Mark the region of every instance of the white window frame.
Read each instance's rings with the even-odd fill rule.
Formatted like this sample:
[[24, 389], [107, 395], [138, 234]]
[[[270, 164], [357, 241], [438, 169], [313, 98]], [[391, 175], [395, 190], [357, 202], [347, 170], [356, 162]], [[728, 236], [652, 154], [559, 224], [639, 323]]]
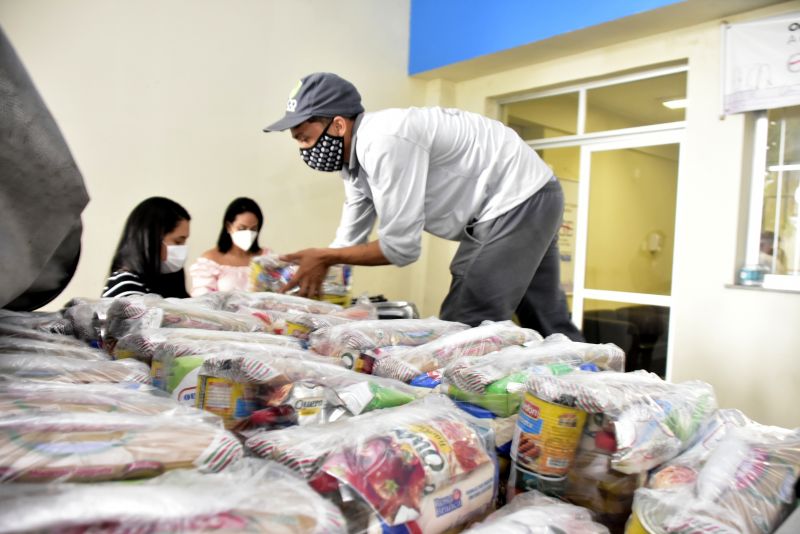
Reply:
[[[785, 141], [785, 124], [782, 128], [779, 159], [779, 165], [767, 165], [768, 139], [769, 127], [768, 110], [753, 112], [753, 139], [750, 178], [750, 189], [746, 231], [743, 269], [750, 269], [760, 265], [760, 250], [766, 177], [769, 172], [777, 172], [778, 185], [776, 193], [780, 196], [782, 189], [784, 172], [800, 170], [800, 164], [784, 164]], [[800, 275], [782, 274], [766, 274], [763, 289], [774, 290], [784, 289], [789, 291], [800, 292]], [[776, 251], [778, 246], [781, 203], [776, 201], [776, 211], [773, 246]], [[775, 254], [770, 270], [774, 272], [777, 259]], [[738, 279], [735, 285], [744, 286]]]

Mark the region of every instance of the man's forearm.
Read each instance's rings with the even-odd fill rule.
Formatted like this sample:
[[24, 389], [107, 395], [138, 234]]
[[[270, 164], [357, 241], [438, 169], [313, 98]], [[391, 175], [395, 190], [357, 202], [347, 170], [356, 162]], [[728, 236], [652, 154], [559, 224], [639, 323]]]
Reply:
[[340, 248], [332, 248], [326, 249], [325, 259], [329, 265], [338, 264], [343, 264], [369, 266], [387, 265], [391, 262], [384, 256], [378, 240], [362, 244]]

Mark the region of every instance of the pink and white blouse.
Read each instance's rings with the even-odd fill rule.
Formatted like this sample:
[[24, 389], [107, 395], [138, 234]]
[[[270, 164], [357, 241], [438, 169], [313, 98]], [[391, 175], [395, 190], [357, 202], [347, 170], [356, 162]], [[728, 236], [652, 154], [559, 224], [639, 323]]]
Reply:
[[195, 297], [218, 291], [248, 290], [250, 266], [234, 266], [222, 265], [208, 258], [200, 257], [191, 266], [189, 271], [192, 283], [191, 296]]

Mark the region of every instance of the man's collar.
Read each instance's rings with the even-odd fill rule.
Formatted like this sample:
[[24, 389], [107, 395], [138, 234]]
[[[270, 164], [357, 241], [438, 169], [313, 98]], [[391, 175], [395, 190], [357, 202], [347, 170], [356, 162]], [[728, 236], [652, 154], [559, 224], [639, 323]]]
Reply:
[[358, 174], [360, 167], [359, 163], [357, 159], [356, 151], [357, 131], [364, 115], [363, 112], [357, 116], [354, 122], [350, 142], [350, 152], [348, 166], [347, 168], [342, 170], [342, 178], [349, 179], [355, 178]]

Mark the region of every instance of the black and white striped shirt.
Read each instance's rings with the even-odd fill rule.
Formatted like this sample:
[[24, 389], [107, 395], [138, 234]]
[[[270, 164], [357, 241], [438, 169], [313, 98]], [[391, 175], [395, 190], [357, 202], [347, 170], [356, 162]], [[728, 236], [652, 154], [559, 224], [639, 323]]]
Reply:
[[134, 295], [141, 295], [150, 293], [150, 291], [137, 274], [126, 271], [115, 271], [108, 279], [103, 291], [102, 296], [104, 298], [126, 297]]

